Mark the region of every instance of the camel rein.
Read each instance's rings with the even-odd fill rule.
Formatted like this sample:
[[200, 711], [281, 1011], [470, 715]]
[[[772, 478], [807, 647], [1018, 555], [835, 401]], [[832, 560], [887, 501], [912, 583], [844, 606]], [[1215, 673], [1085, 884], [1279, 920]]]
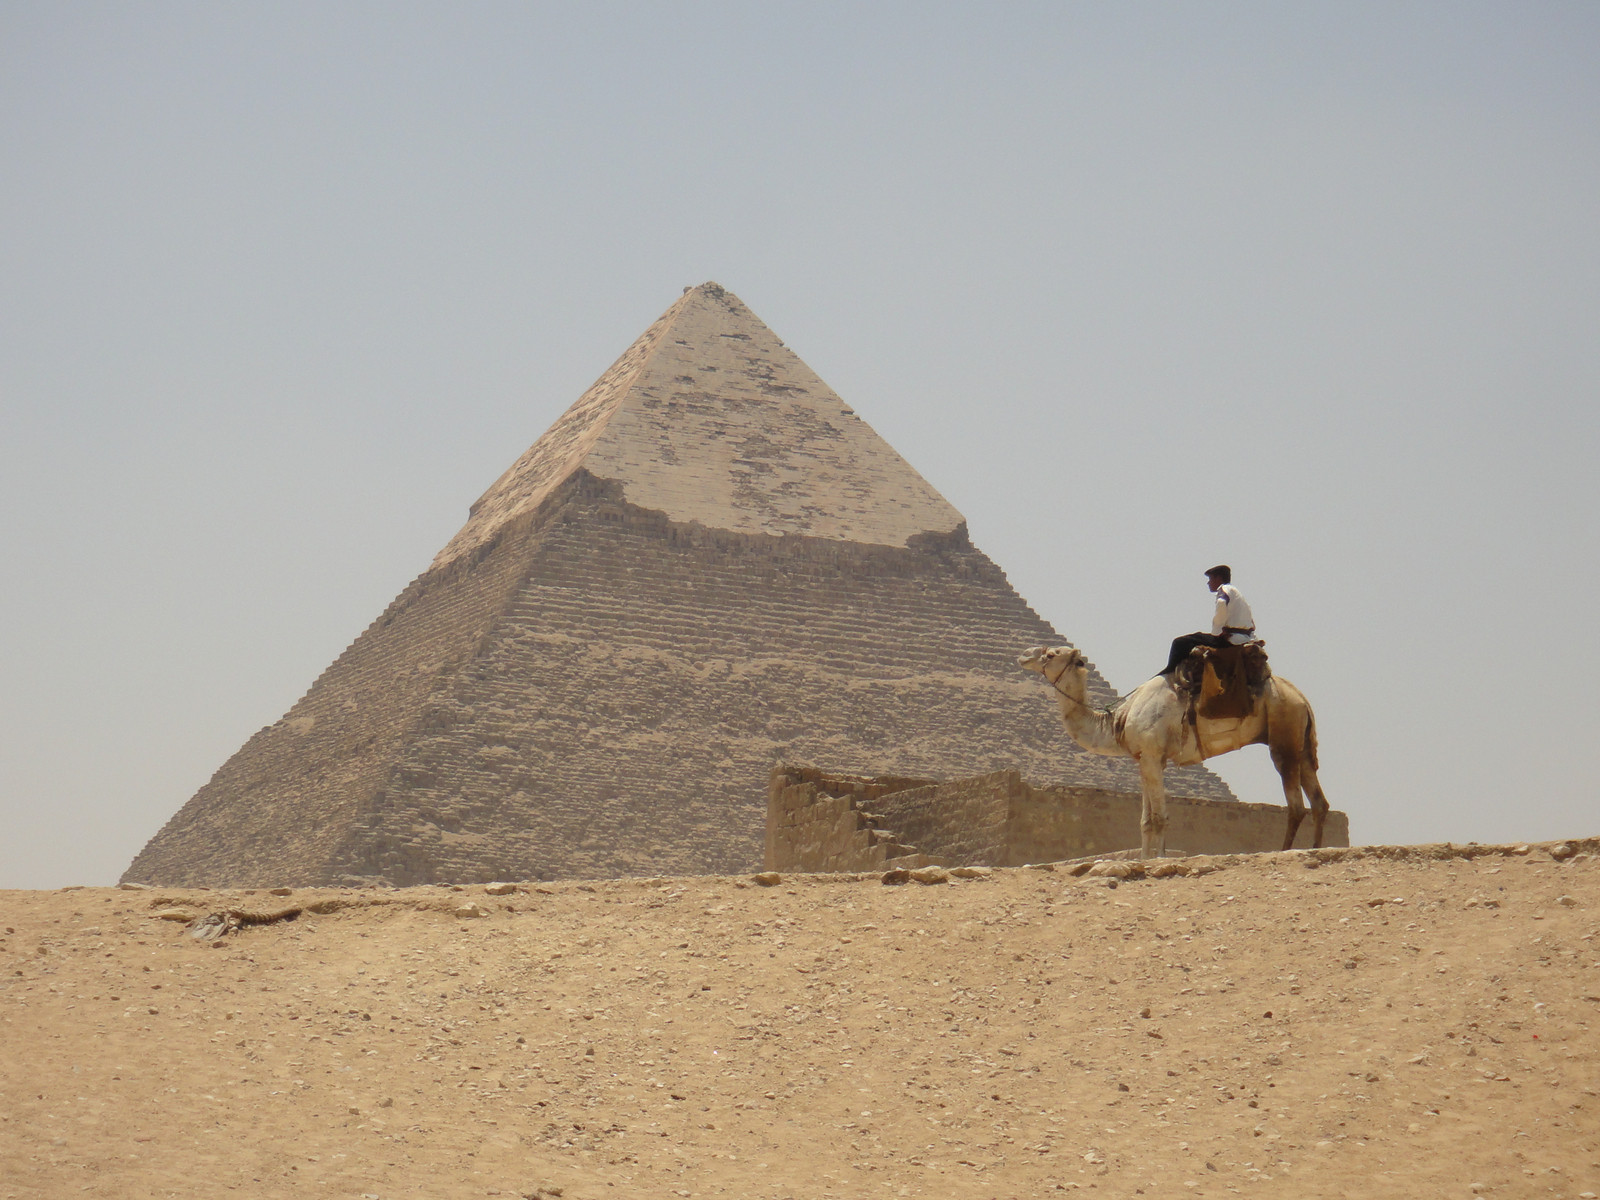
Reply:
[[1040, 672], [1057, 692], [1061, 696], [1089, 712], [1096, 715], [1110, 716], [1111, 709], [1097, 709], [1072, 695], [1062, 688], [1059, 683], [1059, 679], [1066, 674], [1068, 667], [1061, 672], [1053, 679], [1046, 672]]

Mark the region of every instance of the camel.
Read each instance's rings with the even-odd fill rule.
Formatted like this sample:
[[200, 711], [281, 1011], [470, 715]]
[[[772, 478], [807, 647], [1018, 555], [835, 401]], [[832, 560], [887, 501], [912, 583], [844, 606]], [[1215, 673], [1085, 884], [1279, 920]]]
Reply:
[[1066, 731], [1087, 751], [1101, 755], [1132, 757], [1138, 763], [1142, 790], [1141, 856], [1158, 859], [1165, 850], [1166, 796], [1163, 777], [1166, 764], [1188, 765], [1256, 743], [1266, 743], [1283, 785], [1288, 811], [1284, 850], [1290, 849], [1305, 814], [1302, 793], [1310, 800], [1313, 828], [1312, 846], [1321, 847], [1328, 804], [1317, 777], [1317, 749], [1314, 715], [1302, 692], [1287, 680], [1272, 675], [1250, 713], [1242, 718], [1186, 720], [1187, 701], [1168, 676], [1156, 676], [1133, 690], [1123, 702], [1110, 711], [1097, 710], [1087, 702], [1088, 661], [1072, 647], [1047, 648], [1040, 645], [1018, 657], [1019, 666], [1040, 673], [1056, 691]]

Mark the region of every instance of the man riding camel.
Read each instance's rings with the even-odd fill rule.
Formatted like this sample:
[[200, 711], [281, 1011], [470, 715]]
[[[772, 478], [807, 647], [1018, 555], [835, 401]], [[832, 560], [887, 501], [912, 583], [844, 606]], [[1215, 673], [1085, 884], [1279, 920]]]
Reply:
[[1221, 647], [1229, 645], [1242, 645], [1255, 637], [1255, 623], [1249, 606], [1240, 592], [1231, 583], [1231, 567], [1219, 564], [1206, 572], [1209, 590], [1217, 596], [1211, 634], [1199, 632], [1178, 637], [1172, 642], [1168, 662], [1160, 675], [1170, 675], [1196, 646]]

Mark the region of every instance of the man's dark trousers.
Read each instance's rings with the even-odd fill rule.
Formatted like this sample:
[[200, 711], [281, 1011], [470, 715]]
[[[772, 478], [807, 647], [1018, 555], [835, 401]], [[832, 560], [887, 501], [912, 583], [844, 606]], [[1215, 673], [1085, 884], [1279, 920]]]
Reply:
[[1178, 637], [1172, 642], [1167, 665], [1160, 674], [1165, 675], [1170, 674], [1179, 663], [1188, 656], [1193, 648], [1200, 646], [1219, 648], [1231, 644], [1226, 636], [1198, 632]]

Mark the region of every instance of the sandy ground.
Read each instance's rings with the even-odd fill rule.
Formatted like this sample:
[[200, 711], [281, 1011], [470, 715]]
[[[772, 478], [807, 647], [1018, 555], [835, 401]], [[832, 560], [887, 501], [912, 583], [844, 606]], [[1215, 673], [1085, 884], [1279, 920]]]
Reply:
[[[1098, 1196], [1576, 1197], [1600, 1194], [1600, 840], [1556, 846], [1379, 848], [1187, 860], [1205, 874], [1120, 882], [1031, 867], [946, 883], [885, 886], [877, 876], [659, 879], [540, 885], [493, 897], [482, 888], [255, 893], [94, 889], [0, 893], [0, 1198], [45, 1197], [774, 1197], [1037, 1197], [1078, 1190]], [[158, 914], [281, 909], [285, 904], [329, 909], [203, 941]]]

